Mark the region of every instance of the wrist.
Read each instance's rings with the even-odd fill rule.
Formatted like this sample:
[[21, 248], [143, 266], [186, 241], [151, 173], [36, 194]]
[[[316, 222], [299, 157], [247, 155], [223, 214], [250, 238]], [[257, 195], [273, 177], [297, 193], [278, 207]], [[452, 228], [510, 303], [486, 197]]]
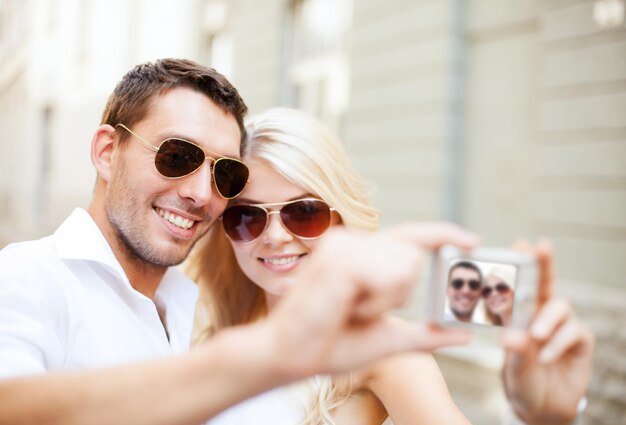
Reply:
[[578, 425], [580, 421], [579, 421], [587, 406], [588, 401], [585, 395], [579, 401], [577, 405], [576, 412], [572, 412], [568, 413], [562, 412], [559, 414], [554, 413], [550, 414], [543, 412], [532, 417], [516, 412], [512, 405], [509, 405], [507, 410], [503, 416], [503, 421], [501, 422], [505, 425]]

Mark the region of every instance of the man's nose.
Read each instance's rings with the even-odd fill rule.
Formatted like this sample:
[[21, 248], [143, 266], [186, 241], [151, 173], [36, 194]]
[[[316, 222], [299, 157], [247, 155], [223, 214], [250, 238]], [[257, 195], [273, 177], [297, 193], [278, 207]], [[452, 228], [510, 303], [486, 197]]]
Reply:
[[463, 293], [472, 293], [475, 291], [472, 291], [472, 290], [467, 282], [465, 282], [462, 287], [461, 290]]
[[180, 179], [179, 194], [181, 197], [192, 201], [195, 206], [204, 206], [209, 203], [214, 196], [220, 196], [213, 193], [212, 175], [211, 168], [212, 164], [206, 160], [204, 164], [192, 174]]

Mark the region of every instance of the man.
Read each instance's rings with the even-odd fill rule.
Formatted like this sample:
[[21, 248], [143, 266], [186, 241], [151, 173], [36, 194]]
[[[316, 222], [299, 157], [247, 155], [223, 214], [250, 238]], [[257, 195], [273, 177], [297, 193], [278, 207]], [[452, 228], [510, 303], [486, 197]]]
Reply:
[[474, 263], [467, 261], [459, 261], [453, 265], [450, 270], [447, 289], [447, 303], [444, 318], [447, 321], [473, 322], [481, 321], [474, 317], [476, 306], [480, 298], [482, 283], [482, 274], [480, 270]]
[[[194, 284], [170, 266], [178, 264], [221, 213], [228, 199], [239, 194], [247, 180], [247, 169], [238, 161], [245, 106], [235, 89], [218, 73], [189, 61], [163, 60], [133, 68], [115, 88], [92, 140], [92, 161], [99, 175], [89, 211], [75, 210], [52, 237], [11, 245], [0, 254], [0, 423], [197, 424], [235, 403], [261, 391], [315, 374], [344, 372], [391, 353], [412, 350], [427, 350], [468, 341], [465, 332], [389, 320], [383, 313], [402, 304], [417, 278], [426, 251], [448, 243], [471, 249], [477, 238], [450, 224], [409, 224], [370, 236], [335, 229], [326, 236], [299, 277], [300, 282], [267, 318], [249, 326], [232, 328], [215, 336], [211, 341], [187, 352], [196, 293]], [[515, 411], [528, 418], [571, 418], [573, 404], [584, 390], [592, 343], [580, 326], [555, 342], [553, 338], [572, 315], [566, 310], [552, 308], [543, 324], [541, 340], [524, 334], [508, 341], [515, 363], [507, 369], [507, 387], [516, 402]], [[577, 347], [578, 369], [559, 369], [581, 385], [560, 392], [563, 403], [543, 405], [528, 394], [536, 394], [534, 383], [538, 378], [546, 392], [560, 386], [565, 378], [555, 381], [538, 366], [530, 368], [536, 375], [528, 382], [521, 380], [542, 347], [552, 344], [551, 362]]]

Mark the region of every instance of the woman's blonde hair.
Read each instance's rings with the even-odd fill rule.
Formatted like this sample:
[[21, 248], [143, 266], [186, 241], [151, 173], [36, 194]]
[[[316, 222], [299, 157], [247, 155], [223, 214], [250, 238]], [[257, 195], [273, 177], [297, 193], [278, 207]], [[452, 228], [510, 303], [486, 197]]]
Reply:
[[[375, 230], [379, 223], [379, 212], [371, 206], [368, 198], [369, 188], [353, 168], [346, 152], [339, 140], [315, 119], [302, 112], [286, 108], [273, 108], [249, 120], [246, 124], [247, 135], [242, 148], [242, 158], [244, 162], [252, 159], [263, 160], [289, 181], [326, 202], [337, 210], [344, 226], [367, 231]], [[242, 272], [236, 261], [232, 247], [223, 230], [221, 223], [217, 223], [194, 251], [188, 263], [188, 270], [199, 286], [200, 297], [196, 313], [194, 342], [205, 340], [224, 327], [248, 323], [263, 317], [267, 311], [263, 291]], [[318, 393], [318, 400], [307, 413], [304, 423], [313, 424], [332, 424], [329, 411], [349, 397], [351, 383], [345, 384], [345, 377], [339, 378], [321, 378]]]

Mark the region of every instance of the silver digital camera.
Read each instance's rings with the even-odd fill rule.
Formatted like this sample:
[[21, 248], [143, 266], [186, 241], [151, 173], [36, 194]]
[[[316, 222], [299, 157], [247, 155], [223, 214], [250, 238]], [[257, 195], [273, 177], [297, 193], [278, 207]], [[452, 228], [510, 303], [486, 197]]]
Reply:
[[433, 255], [423, 295], [423, 311], [426, 319], [443, 326], [479, 326], [526, 327], [531, 319], [535, 309], [537, 296], [538, 270], [535, 255], [503, 248], [479, 248], [469, 251], [450, 246], [444, 246]]

